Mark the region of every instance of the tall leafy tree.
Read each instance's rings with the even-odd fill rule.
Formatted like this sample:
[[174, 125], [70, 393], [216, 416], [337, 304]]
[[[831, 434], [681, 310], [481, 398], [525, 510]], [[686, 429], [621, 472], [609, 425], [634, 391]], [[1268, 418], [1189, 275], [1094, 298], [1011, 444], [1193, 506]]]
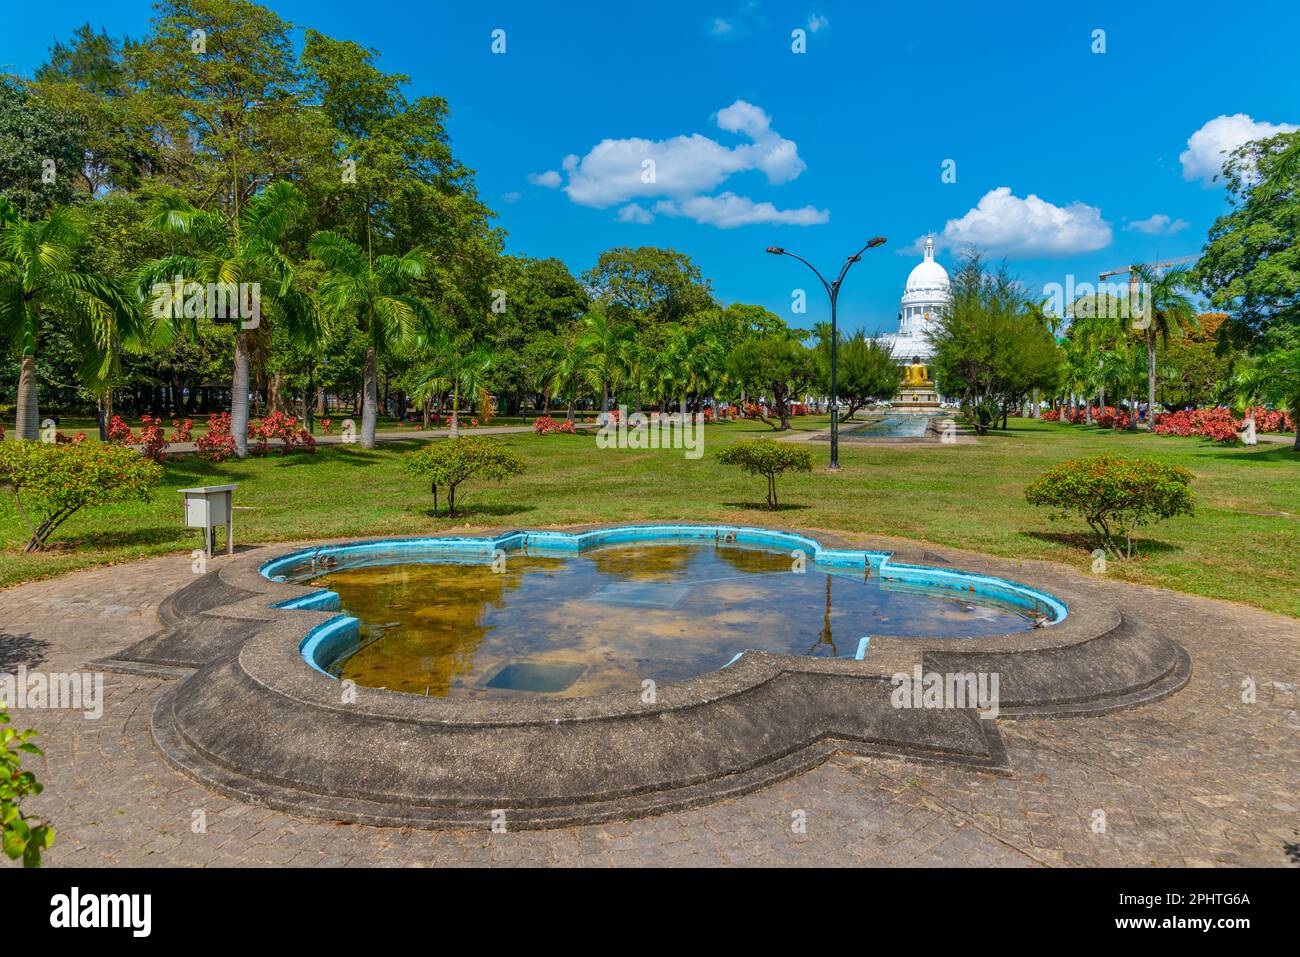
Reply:
[[978, 253], [972, 252], [960, 261], [952, 280], [949, 306], [941, 312], [928, 336], [934, 348], [935, 377], [945, 393], [960, 396], [963, 411], [981, 435], [1037, 389], [1053, 391], [1060, 373], [1061, 354], [1045, 320], [1032, 308], [1022, 285], [1008, 274], [1004, 267], [989, 272]]
[[1223, 169], [1231, 211], [1215, 220], [1194, 273], [1201, 289], [1215, 307], [1231, 315], [1222, 332], [1224, 337], [1240, 344], [1253, 343], [1273, 327], [1284, 326], [1300, 330], [1300, 131], [1244, 144], [1231, 154]]
[[33, 221], [20, 218], [14, 205], [0, 198], [0, 335], [20, 354], [20, 370], [17, 394], [16, 434], [19, 439], [38, 439], [39, 425], [36, 360], [43, 324], [56, 316], [72, 324], [74, 340], [83, 357], [82, 372], [85, 381], [92, 383], [106, 379], [116, 358], [115, 346], [139, 340], [140, 328], [135, 300], [111, 277], [82, 269], [76, 256], [87, 235], [83, 219], [69, 208], [56, 209], [44, 219]]
[[6, 197], [16, 208], [18, 214], [28, 219], [39, 219], [55, 208], [70, 202], [74, 194], [73, 183], [82, 165], [81, 131], [76, 116], [38, 96], [25, 84], [15, 78], [0, 76], [0, 196]]
[[734, 380], [753, 394], [770, 399], [777, 415], [776, 421], [763, 418], [774, 430], [789, 431], [790, 402], [813, 385], [817, 373], [815, 354], [790, 333], [753, 337], [741, 343], [728, 358], [728, 371]]
[[[842, 421], [846, 421], [871, 400], [884, 400], [896, 395], [904, 376], [903, 366], [894, 356], [892, 348], [885, 339], [868, 337], [860, 330], [849, 337], [841, 336], [837, 357], [837, 393], [840, 400], [848, 403], [849, 409]], [[817, 329], [818, 388], [829, 395], [830, 367], [829, 323]]]

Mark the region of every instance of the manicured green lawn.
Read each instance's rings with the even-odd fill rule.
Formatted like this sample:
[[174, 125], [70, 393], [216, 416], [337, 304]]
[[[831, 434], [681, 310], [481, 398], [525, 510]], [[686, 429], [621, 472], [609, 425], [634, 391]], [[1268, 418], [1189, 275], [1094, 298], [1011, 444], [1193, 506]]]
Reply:
[[[1091, 561], [1078, 521], [1048, 522], [1047, 513], [1024, 502], [1023, 487], [1046, 466], [1062, 459], [1110, 450], [1154, 457], [1189, 468], [1195, 476], [1198, 512], [1139, 532], [1135, 561], [1108, 563], [1110, 576], [1250, 604], [1300, 617], [1300, 458], [1286, 445], [1262, 444], [1256, 449], [1218, 446], [1206, 441], [1114, 432], [1013, 419], [1009, 431], [986, 436], [976, 444], [887, 447], [841, 443], [842, 473], [824, 472], [827, 444], [812, 443], [818, 470], [780, 479], [781, 511], [763, 510], [763, 481], [717, 464], [716, 449], [730, 442], [771, 433], [759, 422], [708, 426], [704, 457], [693, 462], [674, 450], [599, 450], [592, 436], [518, 434], [501, 437], [527, 458], [528, 473], [508, 486], [464, 486], [466, 514], [453, 521], [432, 515], [430, 490], [401, 470], [400, 457], [418, 441], [382, 443], [374, 452], [351, 446], [323, 447], [315, 454], [207, 464], [189, 457], [168, 462], [166, 483], [152, 504], [122, 504], [75, 516], [59, 533], [51, 553], [22, 555], [23, 526], [8, 492], [0, 500], [0, 584], [10, 584], [92, 565], [170, 552], [186, 562], [198, 536], [180, 527], [180, 487], [238, 481], [236, 537], [242, 544], [350, 535], [408, 534], [471, 527], [531, 527], [633, 519], [742, 522], [890, 536], [975, 550], [1003, 557], [1052, 560], [1086, 571]], [[798, 428], [813, 428], [825, 417], [794, 420]]]

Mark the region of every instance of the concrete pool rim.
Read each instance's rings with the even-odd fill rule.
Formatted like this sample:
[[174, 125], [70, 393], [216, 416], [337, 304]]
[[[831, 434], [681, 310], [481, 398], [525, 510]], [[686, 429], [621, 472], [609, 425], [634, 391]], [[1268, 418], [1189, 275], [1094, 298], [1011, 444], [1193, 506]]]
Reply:
[[[814, 766], [836, 751], [891, 755], [1011, 774], [997, 725], [965, 710], [899, 711], [888, 708], [889, 675], [919, 665], [927, 671], [997, 670], [1004, 675], [1002, 718], [1070, 717], [1130, 707], [1173, 693], [1187, 681], [1192, 664], [1180, 646], [1120, 613], [1083, 583], [1048, 581], [1038, 571], [1017, 579], [1068, 604], [1069, 617], [1049, 627], [991, 638], [939, 639], [873, 637], [866, 660], [809, 658], [754, 652], [694, 680], [660, 685], [655, 703], [647, 704], [636, 691], [592, 698], [490, 701], [445, 700], [359, 686], [348, 704], [340, 700], [340, 682], [308, 667], [298, 651], [308, 633], [338, 617], [338, 612], [278, 607], [322, 590], [266, 579], [262, 567], [304, 550], [300, 545], [253, 550], [170, 597], [160, 610], [164, 631], [103, 664], [109, 667], [186, 677], [159, 698], [153, 721], [155, 740], [171, 764], [223, 794], [285, 810], [365, 823], [435, 827], [481, 826], [493, 809], [509, 809], [511, 827], [547, 827], [671, 810], [750, 791]], [[927, 565], [926, 554], [908, 549], [898, 564]], [[971, 564], [996, 572], [1010, 563], [972, 557]], [[820, 532], [806, 536], [831, 548], [842, 544], [835, 536]], [[502, 533], [486, 532], [462, 538], [494, 542]], [[566, 528], [566, 535], [613, 527]]]

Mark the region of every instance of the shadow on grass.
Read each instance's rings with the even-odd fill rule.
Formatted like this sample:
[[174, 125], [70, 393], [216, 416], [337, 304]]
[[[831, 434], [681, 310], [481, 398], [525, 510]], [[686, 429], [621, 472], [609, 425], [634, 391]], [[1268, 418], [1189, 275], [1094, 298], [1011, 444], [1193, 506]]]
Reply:
[[[1022, 532], [1025, 536], [1045, 542], [1077, 549], [1088, 555], [1099, 546], [1094, 537], [1087, 532], [1055, 532], [1028, 531]], [[1137, 558], [1180, 551], [1180, 547], [1164, 541], [1134, 537], [1133, 542], [1133, 557]], [[1120, 546], [1122, 550], [1124, 544], [1121, 539]]]
[[1207, 448], [1203, 453], [1215, 458], [1231, 459], [1237, 462], [1250, 464], [1275, 463], [1289, 463], [1300, 464], [1300, 453], [1295, 450], [1293, 444], [1261, 443], [1253, 448], [1215, 445]]
[[[466, 505], [458, 504], [455, 515], [450, 517], [456, 521], [467, 517], [482, 516], [498, 517], [518, 514], [537, 510], [535, 506], [512, 504], [477, 504]], [[437, 511], [432, 508], [419, 510], [419, 514], [436, 519], [448, 519], [445, 505], [440, 505]]]
[[73, 552], [83, 548], [96, 550], [177, 543], [188, 540], [196, 542], [200, 541], [201, 530], [177, 526], [161, 526], [109, 532], [98, 532], [86, 535], [54, 538], [43, 553], [47, 555]]
[[808, 509], [813, 506], [797, 503], [780, 503], [774, 508], [765, 502], [722, 502], [724, 506], [735, 509], [771, 512], [794, 511]]

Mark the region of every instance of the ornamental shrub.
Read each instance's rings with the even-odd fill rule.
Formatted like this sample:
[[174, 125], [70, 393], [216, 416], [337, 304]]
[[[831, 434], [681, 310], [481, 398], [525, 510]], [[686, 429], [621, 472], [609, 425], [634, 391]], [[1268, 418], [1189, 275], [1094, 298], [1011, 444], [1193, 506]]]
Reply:
[[776, 476], [787, 471], [797, 471], [812, 472], [812, 454], [808, 449], [787, 443], [778, 442], [771, 439], [760, 439], [755, 441], [739, 443], [723, 448], [717, 457], [721, 464], [738, 466], [747, 474], [763, 475], [767, 480], [767, 506], [774, 509], [778, 506], [776, 484]]
[[1193, 475], [1187, 469], [1148, 459], [1130, 459], [1103, 453], [1098, 456], [1069, 460], [1048, 468], [1025, 489], [1028, 503], [1055, 509], [1052, 519], [1076, 514], [1084, 519], [1094, 534], [1097, 545], [1113, 555], [1119, 556], [1118, 538], [1126, 539], [1125, 556], [1132, 558], [1132, 528], [1194, 511], [1194, 499], [1190, 486]]
[[43, 789], [33, 772], [21, 770], [22, 753], [42, 755], [43, 751], [29, 740], [37, 734], [32, 728], [20, 732], [8, 727], [10, 717], [4, 706], [9, 703], [0, 698], [0, 843], [6, 856], [13, 860], [22, 859], [24, 867], [40, 867], [42, 851], [50, 847], [54, 839], [54, 829], [45, 821], [37, 821], [22, 812], [21, 805], [24, 798], [39, 795]]
[[468, 436], [462, 438], [437, 440], [404, 455], [404, 466], [407, 471], [429, 480], [434, 500], [434, 510], [436, 514], [439, 485], [447, 488], [448, 517], [455, 516], [457, 488], [466, 481], [479, 478], [500, 483], [525, 472], [525, 462], [512, 448], [501, 441], [484, 436]]
[[0, 445], [0, 486], [8, 487], [14, 495], [18, 511], [32, 535], [24, 551], [31, 552], [43, 550], [53, 532], [80, 509], [130, 499], [150, 500], [153, 488], [162, 477], [162, 467], [129, 448], [97, 443], [52, 444], [31, 442], [7, 442]]
[[222, 462], [236, 454], [236, 446], [234, 438], [230, 431], [230, 414], [224, 412], [219, 414], [214, 413], [209, 416], [207, 432], [196, 440], [197, 454], [201, 459], [213, 462]]
[[534, 420], [533, 427], [534, 432], [540, 435], [555, 434], [577, 434], [574, 424], [566, 420], [558, 421], [549, 416], [539, 416]]

